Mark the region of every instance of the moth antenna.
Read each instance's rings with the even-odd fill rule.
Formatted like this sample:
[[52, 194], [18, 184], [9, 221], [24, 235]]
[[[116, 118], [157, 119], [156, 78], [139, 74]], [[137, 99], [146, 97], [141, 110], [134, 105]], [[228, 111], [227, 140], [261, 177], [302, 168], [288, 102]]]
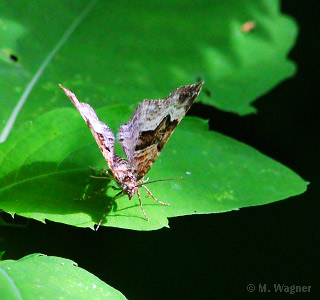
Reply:
[[119, 195], [123, 193], [122, 191], [120, 192], [114, 196], [107, 207], [107, 208], [98, 224], [95, 230], [96, 231], [98, 230], [106, 216], [115, 200]]
[[171, 204], [163, 202], [157, 199], [146, 186], [142, 184], [141, 187], [143, 187], [145, 190], [146, 188], [146, 190], [153, 199], [159, 203], [166, 206], [168, 206]]
[[143, 180], [143, 183], [146, 183], [150, 180], [149, 176], [147, 179]]
[[139, 189], [137, 189], [137, 192], [138, 196], [141, 209], [144, 215], [147, 220], [148, 222], [149, 220], [149, 218], [146, 213], [143, 207], [142, 200], [141, 202], [141, 197]]
[[138, 185], [138, 186], [142, 186], [143, 185], [157, 182], [166, 181], [182, 181], [186, 179], [183, 178], [179, 178], [175, 179], [163, 179], [151, 181], [143, 182], [143, 183]]

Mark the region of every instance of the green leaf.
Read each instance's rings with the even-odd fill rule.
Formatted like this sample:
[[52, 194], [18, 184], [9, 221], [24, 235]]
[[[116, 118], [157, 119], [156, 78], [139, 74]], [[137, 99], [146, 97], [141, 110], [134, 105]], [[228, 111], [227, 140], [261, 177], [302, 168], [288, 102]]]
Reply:
[[[170, 178], [183, 178], [183, 181], [160, 182], [148, 185], [152, 192], [159, 200], [170, 203], [170, 206], [162, 206], [149, 197], [143, 197], [144, 208], [150, 218], [149, 222], [145, 220], [136, 197], [130, 201], [126, 196], [119, 198], [108, 214], [103, 225], [140, 230], [150, 230], [168, 226], [168, 217], [172, 217], [193, 214], [223, 212], [238, 209], [242, 207], [265, 204], [287, 198], [304, 192], [307, 184], [292, 171], [248, 146], [217, 133], [208, 131], [208, 123], [197, 118], [186, 117], [178, 127], [149, 173], [151, 180]], [[47, 219], [81, 227], [93, 227], [100, 219], [115, 192], [111, 187], [106, 192], [101, 190], [112, 183], [102, 179], [91, 178], [89, 165], [99, 169], [107, 166], [90, 132], [74, 107], [55, 110], [43, 115], [35, 122], [28, 122], [23, 126], [4, 144], [0, 145], [0, 208], [7, 212], [43, 221]], [[101, 119], [114, 130], [130, 116], [130, 111], [126, 105], [106, 108], [97, 112]]]
[[[93, 107], [120, 104], [130, 104], [139, 102], [145, 98], [153, 99], [166, 96], [170, 91], [182, 85], [193, 83], [198, 79], [205, 79], [205, 91], [198, 100], [225, 110], [243, 115], [255, 111], [250, 103], [281, 81], [293, 75], [295, 68], [294, 64], [286, 58], [295, 41], [297, 33], [297, 27], [293, 20], [280, 12], [279, 1], [262, 0], [216, 1], [195, 0], [137, 1], [96, 1], [54, 0], [50, 1], [16, 0], [9, 4], [4, 1], [0, 2], [0, 64], [1, 72], [0, 76], [1, 132], [16, 107], [12, 120], [19, 124], [28, 120], [34, 120], [37, 116], [54, 108], [70, 105], [62, 96], [56, 85], [60, 82], [76, 93], [83, 102], [89, 99]], [[254, 21], [256, 26], [251, 32], [242, 32], [242, 25], [249, 21]], [[10, 60], [11, 54], [15, 55], [19, 61]]]
[[95, 276], [83, 269], [78, 267], [77, 264], [70, 260], [58, 257], [51, 256], [47, 256], [40, 254], [31, 254], [17, 261], [11, 260], [7, 260], [0, 262], [0, 299], [13, 300], [25, 300], [44, 299], [48, 300], [65, 299], [80, 299], [98, 299], [123, 300], [127, 299], [121, 293], [105, 283]]

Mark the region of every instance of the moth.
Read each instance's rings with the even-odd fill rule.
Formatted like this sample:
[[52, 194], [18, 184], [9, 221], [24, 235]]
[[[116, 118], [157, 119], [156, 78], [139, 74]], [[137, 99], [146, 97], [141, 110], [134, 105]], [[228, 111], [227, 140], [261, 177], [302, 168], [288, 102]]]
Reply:
[[[100, 121], [93, 108], [88, 104], [79, 101], [74, 93], [61, 85], [59, 85], [70, 99], [90, 129], [112, 173], [110, 179], [115, 180], [121, 190], [118, 194], [114, 196], [113, 200], [123, 193], [129, 196], [130, 201], [134, 195], [137, 194], [142, 211], [146, 219], [149, 220], [142, 203], [139, 188], [144, 188], [147, 192], [154, 200], [163, 205], [170, 205], [157, 199], [146, 186], [148, 179], [144, 181], [144, 177], [150, 169], [175, 129], [187, 112], [199, 94], [202, 88], [203, 82], [200, 83], [183, 86], [173, 91], [166, 98], [157, 100], [143, 100], [138, 106], [128, 123], [121, 125], [118, 131], [117, 140], [122, 146], [127, 159], [125, 159], [114, 153], [115, 136], [109, 127], [104, 123]], [[96, 228], [98, 229], [105, 217], [105, 213]]]

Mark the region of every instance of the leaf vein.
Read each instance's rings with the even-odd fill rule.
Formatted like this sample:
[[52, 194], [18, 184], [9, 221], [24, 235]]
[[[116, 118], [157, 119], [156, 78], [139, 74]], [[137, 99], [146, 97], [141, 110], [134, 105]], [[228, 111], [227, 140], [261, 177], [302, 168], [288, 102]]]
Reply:
[[97, 2], [97, 0], [93, 0], [88, 4], [78, 17], [74, 20], [70, 26], [65, 32], [59, 41], [42, 63], [37, 71], [32, 78], [12, 112], [0, 136], [0, 143], [5, 142], [14, 125], [15, 122], [29, 95], [42, 74], [44, 70], [67, 40], [74, 31], [83, 20]]
[[15, 292], [15, 293], [18, 298], [18, 299], [23, 300], [23, 299], [20, 292], [19, 291], [15, 283], [14, 284], [14, 280], [1, 268], [0, 269], [0, 273], [4, 274], [3, 275], [10, 283]]
[[20, 184], [41, 178], [60, 174], [65, 174], [69, 173], [83, 171], [88, 169], [86, 168], [76, 168], [78, 169], [67, 170], [51, 172], [52, 173], [43, 174], [36, 176], [30, 177], [26, 179], [18, 181], [13, 182], [13, 183], [2, 188], [0, 188], [0, 193], [10, 188]]

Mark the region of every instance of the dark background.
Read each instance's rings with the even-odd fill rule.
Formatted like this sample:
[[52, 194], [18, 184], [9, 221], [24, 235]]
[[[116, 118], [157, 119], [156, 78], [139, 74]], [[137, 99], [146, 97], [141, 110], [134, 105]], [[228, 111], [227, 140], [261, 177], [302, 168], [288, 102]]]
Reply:
[[6, 252], [5, 258], [18, 259], [28, 254], [38, 252], [72, 259], [82, 267], [122, 292], [128, 299], [203, 299], [274, 298], [275, 294], [248, 293], [246, 289], [248, 284], [277, 283], [291, 285], [312, 285], [311, 293], [298, 295], [278, 294], [281, 298], [310, 299], [319, 296], [319, 180], [320, 127], [319, 114], [316, 104], [320, 101], [319, 88], [319, 24], [319, 16], [315, 1], [283, 1], [283, 11], [296, 19], [301, 27], [298, 42], [289, 57], [298, 64], [298, 72], [295, 77], [285, 81], [255, 102], [259, 114], [241, 117], [219, 111], [211, 107], [197, 104], [192, 108], [190, 114], [209, 119], [211, 128], [250, 145], [294, 170], [306, 180], [311, 182], [305, 194], [275, 203], [257, 207], [245, 208], [238, 211], [221, 214], [190, 216], [170, 219], [170, 228], [151, 232], [139, 232], [109, 228], [104, 228], [97, 232], [50, 222], [45, 226], [39, 222], [30, 222], [26, 229], [7, 228], [3, 234]]

